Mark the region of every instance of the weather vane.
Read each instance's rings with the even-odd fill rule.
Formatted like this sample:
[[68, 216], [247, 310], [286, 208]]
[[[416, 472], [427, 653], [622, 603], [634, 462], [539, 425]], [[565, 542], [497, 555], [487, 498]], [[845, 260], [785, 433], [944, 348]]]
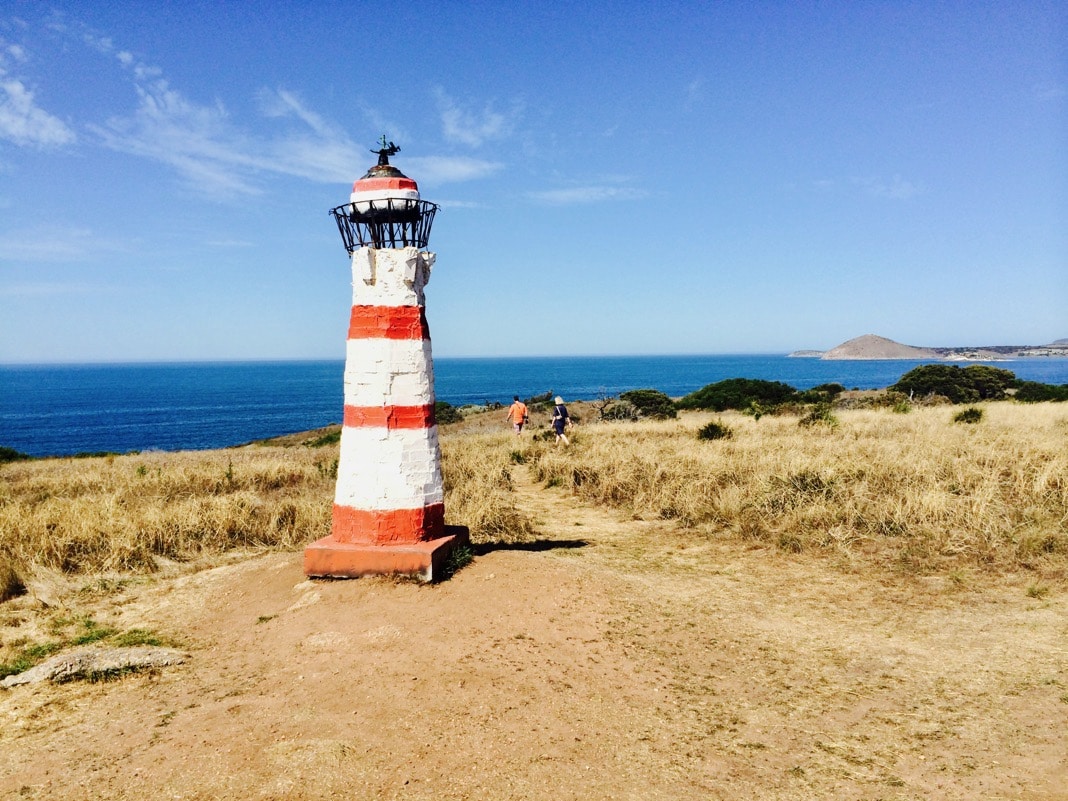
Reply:
[[400, 147], [396, 145], [391, 141], [387, 142], [385, 134], [382, 134], [380, 142], [381, 148], [377, 150], [372, 149], [370, 152], [379, 154], [378, 166], [384, 166], [389, 164], [388, 157], [394, 155], [400, 151]]

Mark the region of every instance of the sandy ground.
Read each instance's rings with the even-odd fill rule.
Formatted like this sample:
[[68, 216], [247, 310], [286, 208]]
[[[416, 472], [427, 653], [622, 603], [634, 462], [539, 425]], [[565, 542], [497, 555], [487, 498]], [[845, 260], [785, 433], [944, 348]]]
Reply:
[[306, 581], [297, 554], [270, 554], [179, 578], [135, 584], [100, 599], [93, 613], [100, 623], [154, 629], [182, 642], [190, 655], [187, 664], [108, 682], [26, 686], [0, 692], [0, 798], [42, 799], [1068, 799], [1068, 602], [1060, 589], [1038, 599], [1026, 595], [1027, 577], [953, 582], [876, 579], [831, 568], [816, 559], [704, 542], [662, 523], [620, 519], [611, 511], [582, 506], [560, 490], [534, 487], [519, 475], [520, 504], [536, 519], [541, 539], [531, 546], [488, 550], [448, 581], [432, 587], [386, 580]]

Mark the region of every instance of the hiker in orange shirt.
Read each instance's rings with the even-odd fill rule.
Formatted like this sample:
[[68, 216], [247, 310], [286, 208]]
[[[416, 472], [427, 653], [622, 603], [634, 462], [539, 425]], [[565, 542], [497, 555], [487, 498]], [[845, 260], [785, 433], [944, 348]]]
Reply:
[[528, 413], [527, 406], [519, 400], [518, 394], [516, 395], [514, 401], [509, 410], [506, 419], [511, 421], [516, 435], [520, 435], [523, 427], [528, 418]]

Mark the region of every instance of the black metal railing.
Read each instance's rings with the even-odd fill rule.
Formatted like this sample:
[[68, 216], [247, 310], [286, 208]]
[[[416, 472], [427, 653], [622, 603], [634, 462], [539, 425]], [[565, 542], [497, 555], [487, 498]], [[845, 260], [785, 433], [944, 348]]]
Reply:
[[422, 249], [427, 247], [431, 228], [438, 206], [427, 201], [398, 198], [390, 198], [345, 204], [331, 210], [343, 239], [347, 251], [351, 253], [361, 247], [388, 248], [416, 247]]

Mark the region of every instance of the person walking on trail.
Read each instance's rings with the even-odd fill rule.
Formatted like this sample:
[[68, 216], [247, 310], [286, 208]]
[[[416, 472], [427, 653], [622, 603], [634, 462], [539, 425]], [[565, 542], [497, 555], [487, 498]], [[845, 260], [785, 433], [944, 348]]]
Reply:
[[507, 415], [506, 420], [511, 420], [516, 435], [519, 436], [528, 418], [528, 410], [526, 405], [520, 401], [519, 396], [516, 395]]
[[555, 405], [552, 414], [552, 425], [555, 432], [557, 444], [562, 440], [567, 447], [570, 442], [564, 432], [566, 427], [570, 427], [571, 423], [570, 417], [562, 398], [558, 396], [555, 399]]

